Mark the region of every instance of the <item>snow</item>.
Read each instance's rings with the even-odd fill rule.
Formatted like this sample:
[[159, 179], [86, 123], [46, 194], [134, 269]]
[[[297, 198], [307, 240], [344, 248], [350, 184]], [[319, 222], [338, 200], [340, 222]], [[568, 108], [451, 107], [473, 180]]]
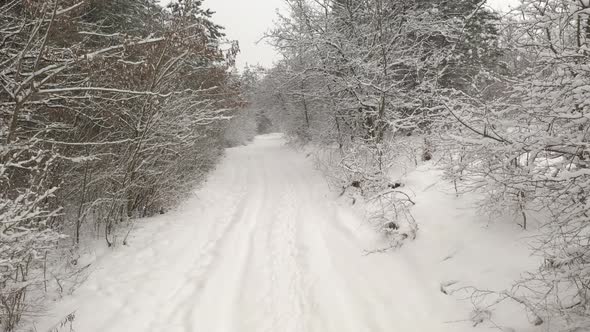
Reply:
[[[414, 197], [417, 204], [413, 212], [420, 225], [418, 238], [397, 251], [366, 255], [366, 251], [378, 248], [386, 243], [346, 202], [330, 191], [322, 175], [314, 169], [311, 158], [286, 146], [280, 134], [258, 136], [251, 145], [227, 150], [227, 156], [202, 187], [179, 208], [165, 215], [140, 221], [140, 226], [132, 234], [128, 246], [119, 247], [96, 260], [91, 266], [92, 274], [73, 294], [56, 303], [53, 309], [35, 323], [38, 332], [54, 328], [68, 314], [75, 312], [74, 330], [88, 332], [130, 331], [277, 332], [450, 331], [481, 331], [500, 325], [506, 330], [529, 331], [529, 324], [518, 308], [474, 312], [471, 300], [461, 300], [459, 296], [443, 294], [442, 289], [457, 289], [468, 286], [502, 290], [526, 268], [534, 265], [518, 228], [477, 216], [472, 199], [456, 198], [431, 165], [424, 165], [402, 177], [405, 191]], [[477, 328], [470, 318], [485, 320]]]

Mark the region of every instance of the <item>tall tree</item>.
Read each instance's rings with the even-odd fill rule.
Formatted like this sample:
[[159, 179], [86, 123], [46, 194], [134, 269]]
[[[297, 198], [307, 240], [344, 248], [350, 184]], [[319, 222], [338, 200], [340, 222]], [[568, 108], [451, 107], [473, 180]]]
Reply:
[[129, 227], [134, 218], [157, 213], [179, 201], [212, 167], [222, 153], [224, 132], [239, 94], [238, 87], [231, 84], [229, 72], [238, 50], [237, 44], [229, 42], [226, 49], [221, 27], [211, 21], [211, 12], [203, 8], [201, 2], [182, 1], [172, 4], [174, 10], [167, 12], [150, 0], [130, 1], [115, 0], [103, 1], [56, 0], [44, 1], [10, 0], [0, 3], [0, 64], [0, 231], [0, 326], [8, 332], [15, 329], [27, 304], [29, 290], [47, 282], [35, 277], [47, 254], [52, 255], [67, 243], [78, 244], [99, 230], [109, 246], [115, 243], [114, 232], [117, 226]]

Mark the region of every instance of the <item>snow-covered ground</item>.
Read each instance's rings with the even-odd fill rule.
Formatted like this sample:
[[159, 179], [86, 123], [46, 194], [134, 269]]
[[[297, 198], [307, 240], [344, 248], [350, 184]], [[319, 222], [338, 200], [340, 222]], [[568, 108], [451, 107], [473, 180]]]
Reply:
[[478, 218], [469, 200], [456, 198], [437, 172], [425, 165], [404, 176], [405, 190], [415, 196], [417, 204], [413, 212], [420, 226], [418, 238], [397, 251], [380, 254], [365, 255], [365, 251], [384, 246], [384, 241], [343, 200], [339, 201], [306, 155], [286, 147], [280, 134], [259, 136], [252, 145], [228, 150], [226, 157], [202, 188], [180, 208], [165, 215], [144, 220], [132, 234], [129, 246], [120, 247], [97, 260], [91, 267], [93, 273], [72, 295], [65, 298], [35, 324], [38, 331], [50, 330], [65, 315], [75, 311], [74, 330], [82, 332], [184, 331], [189, 332], [391, 332], [486, 331], [497, 325], [508, 331], [529, 331], [530, 324], [517, 306], [492, 312], [491, 320], [475, 327], [469, 316], [473, 309], [472, 300], [460, 300], [461, 291], [452, 296], [441, 293], [441, 284], [454, 283], [451, 289], [472, 285], [484, 288], [502, 289], [533, 263], [522, 240], [523, 235], [519, 228]]

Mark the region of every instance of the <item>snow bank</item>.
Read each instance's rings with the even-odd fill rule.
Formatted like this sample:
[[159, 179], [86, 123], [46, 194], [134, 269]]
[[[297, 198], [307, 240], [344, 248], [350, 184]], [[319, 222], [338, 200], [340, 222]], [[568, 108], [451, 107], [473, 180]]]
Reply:
[[417, 202], [412, 212], [420, 226], [418, 237], [398, 250], [371, 254], [366, 253], [387, 243], [350, 205], [350, 200], [337, 199], [337, 193], [331, 191], [321, 173], [314, 169], [311, 156], [286, 147], [280, 134], [260, 136], [249, 146], [229, 149], [225, 159], [202, 188], [182, 206], [169, 214], [143, 220], [130, 238], [130, 245], [108, 252], [92, 264], [90, 277], [74, 294], [65, 298], [35, 324], [38, 331], [68, 331], [69, 326], [60, 327], [63, 318], [74, 313], [73, 330], [87, 332], [132, 331], [281, 332], [378, 332], [382, 331], [425, 332], [487, 331], [489, 327], [500, 327], [505, 331], [534, 331], [519, 305], [488, 307], [489, 300], [478, 302], [465, 287], [499, 290], [508, 288], [521, 271], [536, 264], [529, 255], [521, 228], [478, 216], [473, 203], [477, 197], [455, 197], [449, 184], [441, 181], [442, 172], [427, 164], [400, 176], [405, 186], [401, 188]]

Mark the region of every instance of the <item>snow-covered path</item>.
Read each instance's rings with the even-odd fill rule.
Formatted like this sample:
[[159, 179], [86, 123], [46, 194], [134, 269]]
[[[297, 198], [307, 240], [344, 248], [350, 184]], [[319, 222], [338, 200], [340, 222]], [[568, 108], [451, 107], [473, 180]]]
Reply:
[[75, 330], [86, 332], [132, 331], [227, 332], [381, 332], [420, 332], [459, 331], [459, 326], [448, 323], [451, 299], [438, 291], [439, 284], [417, 266], [411, 258], [399, 253], [364, 255], [363, 250], [378, 247], [380, 238], [342, 204], [337, 203], [322, 177], [305, 156], [284, 146], [280, 135], [259, 136], [250, 146], [229, 149], [226, 157], [204, 186], [182, 207], [168, 215], [147, 220], [133, 235], [130, 246], [118, 248], [106, 261], [98, 261], [90, 278], [74, 295], [59, 304], [61, 312], [76, 311]]

